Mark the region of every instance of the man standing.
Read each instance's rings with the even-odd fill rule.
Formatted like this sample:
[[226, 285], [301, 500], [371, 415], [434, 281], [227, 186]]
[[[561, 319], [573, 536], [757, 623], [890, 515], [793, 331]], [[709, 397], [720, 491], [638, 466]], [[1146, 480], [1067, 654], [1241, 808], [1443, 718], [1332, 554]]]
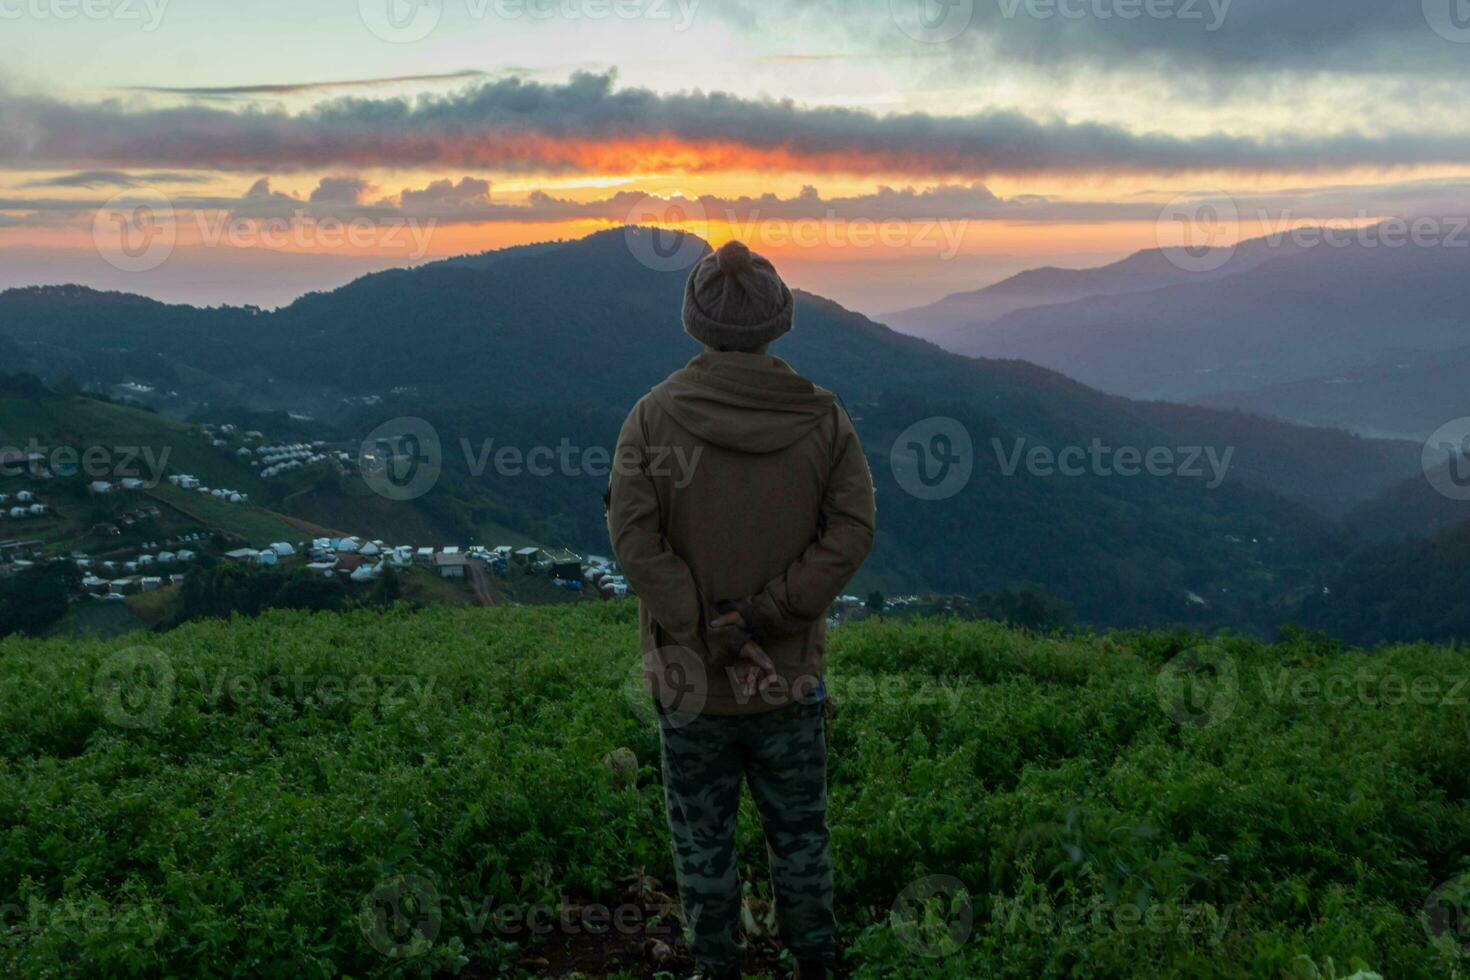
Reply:
[[781, 938], [798, 962], [798, 978], [823, 977], [836, 956], [832, 869], [826, 820], [826, 752], [822, 681], [826, 611], [862, 563], [872, 545], [875, 517], [873, 482], [854, 427], [834, 395], [812, 384], [765, 350], [793, 326], [794, 297], [770, 262], [733, 241], [696, 264], [685, 287], [683, 329], [707, 349], [640, 400], [622, 427], [609, 492], [608, 525], [615, 553], [639, 599], [644, 671], [659, 705], [664, 786], [680, 893], [694, 953], [704, 976], [738, 978], [744, 954], [739, 935], [741, 896], [734, 852], [741, 781], [748, 781], [765, 830]]

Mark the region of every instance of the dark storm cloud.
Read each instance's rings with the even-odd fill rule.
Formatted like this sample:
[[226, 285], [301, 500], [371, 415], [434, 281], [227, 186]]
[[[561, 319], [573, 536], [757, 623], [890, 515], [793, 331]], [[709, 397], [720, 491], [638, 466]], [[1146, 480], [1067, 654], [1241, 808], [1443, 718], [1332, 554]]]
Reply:
[[1047, 66], [1132, 69], [1149, 62], [1170, 65], [1194, 74], [1329, 70], [1335, 72], [1391, 71], [1413, 74], [1446, 68], [1462, 71], [1467, 67], [1466, 50], [1435, 31], [1434, 25], [1455, 24], [1453, 12], [1459, 0], [793, 0], [803, 17], [883, 45], [916, 46], [899, 24], [917, 25], [920, 11], [937, 27], [925, 36], [945, 38], [942, 45], [917, 44], [917, 48], [942, 47], [961, 60], [980, 47], [992, 58]]
[[68, 188], [95, 189], [101, 187], [133, 188], [153, 184], [178, 184], [201, 183], [209, 179], [201, 175], [167, 172], [136, 174], [113, 170], [90, 170], [28, 181], [20, 186], [24, 188]]
[[160, 108], [113, 101], [77, 104], [41, 97], [0, 98], [0, 165], [12, 168], [134, 166], [190, 166], [254, 172], [380, 166], [617, 173], [640, 167], [669, 171], [726, 169], [982, 176], [986, 174], [1305, 171], [1361, 165], [1389, 167], [1470, 159], [1470, 136], [1434, 131], [1367, 133], [1348, 128], [1328, 135], [1298, 134], [1252, 137], [1224, 133], [1194, 137], [1132, 131], [1119, 126], [1033, 118], [1011, 110], [949, 116], [919, 112], [882, 115], [855, 109], [798, 106], [795, 102], [697, 91], [663, 94], [640, 88], [616, 88], [612, 74], [579, 73], [563, 84], [507, 79], [450, 94], [404, 98], [342, 98], [301, 112], [192, 106]]

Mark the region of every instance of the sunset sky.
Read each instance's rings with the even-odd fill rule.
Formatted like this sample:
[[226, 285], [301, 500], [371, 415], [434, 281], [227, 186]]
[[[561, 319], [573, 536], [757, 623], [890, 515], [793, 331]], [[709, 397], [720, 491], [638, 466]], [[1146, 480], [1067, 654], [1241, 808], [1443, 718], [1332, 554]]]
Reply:
[[[278, 304], [373, 269], [643, 221], [676, 221], [716, 242], [736, 234], [777, 261], [792, 281], [872, 314], [932, 300], [1039, 264], [1092, 265], [1200, 233], [1220, 241], [1293, 225], [1424, 216], [1449, 220], [1470, 210], [1470, 118], [1461, 107], [1470, 69], [1470, 6], [1459, 0], [948, 0], [310, 0], [0, 0], [0, 286], [73, 281], [185, 301]], [[171, 240], [166, 262], [122, 262], [97, 238], [139, 207]], [[1207, 224], [1189, 220], [1202, 202], [1214, 206]]]

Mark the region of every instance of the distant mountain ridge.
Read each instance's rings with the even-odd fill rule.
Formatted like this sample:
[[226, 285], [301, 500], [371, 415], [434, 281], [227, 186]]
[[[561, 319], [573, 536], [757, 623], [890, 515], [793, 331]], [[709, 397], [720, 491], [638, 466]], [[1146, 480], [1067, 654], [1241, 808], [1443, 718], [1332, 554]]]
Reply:
[[1382, 237], [1364, 232], [1339, 248], [1294, 235], [1243, 242], [1218, 270], [1193, 274], [1176, 267], [1161, 250], [1144, 251], [1112, 266], [1091, 270], [1043, 270], [887, 318], [892, 325], [967, 355], [1025, 359], [1057, 370], [1103, 390], [1132, 397], [1189, 401], [1264, 413], [1311, 424], [1343, 426], [1365, 433], [1422, 438], [1446, 421], [1464, 414], [1453, 367], [1470, 359], [1470, 252], [1447, 237], [1438, 243], [1389, 245]]
[[1019, 310], [1065, 304], [1087, 298], [1148, 292], [1180, 284], [1212, 282], [1276, 258], [1263, 239], [1241, 244], [1223, 268], [1205, 272], [1188, 271], [1192, 263], [1212, 264], [1208, 255], [1192, 257], [1184, 261], [1171, 261], [1178, 249], [1152, 249], [1139, 251], [1117, 262], [1102, 267], [1078, 269], [1047, 267], [1024, 271], [982, 289], [951, 294], [934, 303], [887, 314], [880, 319], [897, 330], [926, 338], [959, 353], [969, 353], [980, 342], [974, 335], [1003, 316]]

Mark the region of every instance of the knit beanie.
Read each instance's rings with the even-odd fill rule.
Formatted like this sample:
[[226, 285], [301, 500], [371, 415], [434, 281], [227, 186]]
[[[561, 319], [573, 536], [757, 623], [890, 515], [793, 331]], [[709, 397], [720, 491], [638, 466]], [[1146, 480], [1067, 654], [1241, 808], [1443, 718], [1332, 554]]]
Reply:
[[785, 334], [793, 327], [794, 305], [793, 295], [770, 261], [750, 250], [744, 243], [732, 240], [696, 264], [687, 280], [682, 315], [684, 329], [691, 337], [712, 348], [720, 350], [753, 351]]

